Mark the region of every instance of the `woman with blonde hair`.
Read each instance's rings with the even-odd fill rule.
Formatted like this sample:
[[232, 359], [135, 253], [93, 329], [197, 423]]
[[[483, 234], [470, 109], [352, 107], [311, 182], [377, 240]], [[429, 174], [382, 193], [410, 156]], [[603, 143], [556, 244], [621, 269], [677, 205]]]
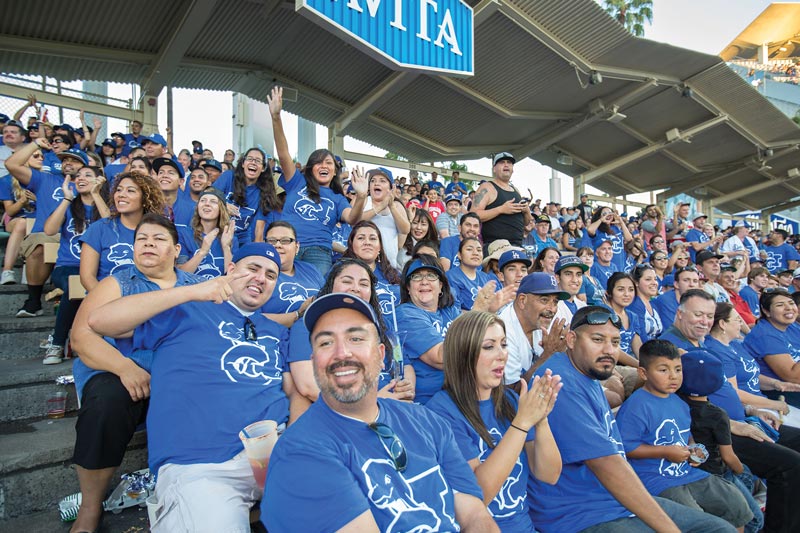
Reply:
[[468, 311], [453, 322], [444, 343], [444, 387], [425, 406], [448, 420], [460, 450], [475, 473], [489, 511], [503, 532], [531, 532], [536, 531], [528, 513], [527, 480], [530, 473], [544, 483], [555, 484], [561, 475], [561, 457], [548, 423], [548, 415], [552, 410], [561, 386], [560, 376], [552, 376], [549, 370], [541, 377], [535, 377], [529, 390], [523, 379], [519, 396], [504, 386], [504, 369], [507, 359], [505, 324], [495, 314], [481, 311]]
[[227, 266], [232, 260], [233, 255], [239, 246], [238, 240], [234, 239], [235, 229], [235, 224], [228, 213], [222, 192], [211, 186], [201, 192], [192, 219], [190, 228], [179, 227], [179, 241], [182, 247], [181, 255], [189, 259], [178, 267], [184, 271], [197, 274], [205, 279], [210, 279], [224, 274]]

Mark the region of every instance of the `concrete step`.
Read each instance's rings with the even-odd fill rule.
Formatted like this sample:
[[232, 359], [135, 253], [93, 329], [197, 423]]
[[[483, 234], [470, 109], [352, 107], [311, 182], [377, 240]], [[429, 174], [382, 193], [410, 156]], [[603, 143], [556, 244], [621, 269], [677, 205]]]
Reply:
[[[54, 420], [47, 419], [0, 424], [0, 530], [8, 530], [2, 521], [44, 511], [52, 512], [57, 519], [57, 504], [64, 497], [79, 491], [79, 485], [71, 461], [75, 439], [75, 416]], [[122, 464], [115, 477], [114, 486], [118, 483], [120, 474], [147, 467], [145, 432], [141, 431], [135, 434], [129, 446]], [[55, 528], [49, 531], [59, 531]]]
[[[26, 301], [28, 296], [27, 290], [27, 286], [18, 283], [10, 285], [0, 285], [0, 317], [13, 317]], [[54, 288], [48, 284], [44, 288], [42, 301], [43, 311], [43, 316], [55, 316], [55, 311], [53, 302], [44, 301], [44, 296]], [[19, 282], [20, 276], [18, 272], [17, 278]]]
[[29, 318], [20, 318], [5, 316], [0, 316], [0, 359], [4, 360], [11, 359], [30, 358], [44, 355], [44, 351], [39, 347], [40, 341], [52, 333], [56, 317], [43, 315], [39, 317]]
[[57, 377], [72, 374], [72, 359], [57, 365], [43, 365], [41, 356], [34, 358], [0, 360], [0, 423], [5, 422], [35, 418], [46, 415], [47, 409], [46, 404], [49, 397], [57, 391], [64, 391], [68, 392], [67, 403], [67, 412], [77, 411], [77, 399], [74, 385], [57, 385], [55, 381]]

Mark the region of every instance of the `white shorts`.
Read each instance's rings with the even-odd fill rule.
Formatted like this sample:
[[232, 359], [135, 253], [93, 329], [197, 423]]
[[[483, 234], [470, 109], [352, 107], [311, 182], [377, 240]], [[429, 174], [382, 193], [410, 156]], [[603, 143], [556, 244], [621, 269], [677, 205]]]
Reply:
[[249, 512], [254, 503], [261, 498], [262, 491], [256, 484], [246, 455], [243, 451], [235, 457], [223, 463], [181, 465], [167, 464], [159, 468], [154, 498], [148, 499], [148, 510], [151, 520], [151, 532], [156, 533], [203, 532], [236, 533], [250, 533]]

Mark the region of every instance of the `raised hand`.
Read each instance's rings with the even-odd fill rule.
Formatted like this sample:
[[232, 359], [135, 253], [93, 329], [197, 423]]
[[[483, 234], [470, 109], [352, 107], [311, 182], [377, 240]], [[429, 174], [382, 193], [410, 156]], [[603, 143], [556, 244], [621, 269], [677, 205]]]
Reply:
[[69, 176], [66, 176], [63, 182], [61, 187], [64, 199], [69, 201], [73, 201], [75, 197], [75, 194], [72, 189], [70, 185], [71, 184], [71, 180]]
[[94, 117], [93, 120], [93, 125], [96, 132], [102, 128], [102, 122], [98, 117]]
[[267, 96], [267, 101], [270, 113], [273, 118], [278, 118], [282, 110], [282, 87], [277, 86], [272, 88], [270, 95]]
[[48, 140], [44, 137], [37, 137], [34, 142], [41, 149], [52, 150], [52, 147]]
[[220, 243], [223, 249], [226, 250], [231, 249], [234, 236], [235, 232], [235, 222], [231, 219], [228, 224], [223, 231], [220, 239]]
[[352, 169], [350, 173], [351, 179], [351, 184], [357, 196], [364, 197], [367, 195], [368, 189], [368, 181], [363, 168], [357, 166]]
[[520, 393], [517, 413], [513, 421], [514, 425], [527, 431], [547, 417], [552, 410], [558, 394], [562, 386], [560, 376], [553, 376], [549, 368], [543, 376], [536, 376], [529, 389], [525, 380], [520, 380]]
[[201, 251], [209, 252], [213, 243], [216, 239], [220, 232], [218, 228], [215, 228], [209, 232], [204, 236], [202, 240]]
[[103, 185], [106, 181], [106, 178], [102, 176], [96, 176], [92, 181], [92, 185], [91, 194], [99, 194], [101, 190]]
[[565, 339], [567, 331], [568, 331], [565, 319], [560, 318], [553, 321], [549, 330], [543, 328], [542, 333], [541, 345], [544, 351], [542, 355], [551, 355], [557, 352], [564, 352], [566, 348], [566, 343]]

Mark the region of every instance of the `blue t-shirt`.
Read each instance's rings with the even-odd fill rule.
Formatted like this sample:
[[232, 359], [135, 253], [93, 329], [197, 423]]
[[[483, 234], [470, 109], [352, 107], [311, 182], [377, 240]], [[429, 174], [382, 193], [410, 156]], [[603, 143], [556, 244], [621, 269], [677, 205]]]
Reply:
[[[509, 475], [498, 493], [488, 505], [489, 512], [503, 533], [519, 532], [536, 533], [529, 515], [527, 496], [527, 480], [530, 473], [526, 451], [523, 449]], [[481, 438], [478, 433], [455, 404], [447, 391], [439, 391], [425, 406], [449, 422], [459, 449], [467, 461], [477, 458], [482, 463], [486, 461], [493, 450]], [[481, 417], [496, 446], [509, 429], [509, 421], [500, 422], [495, 415], [492, 400], [485, 400], [478, 403]], [[514, 391], [506, 388], [506, 393], [516, 408], [518, 404], [518, 397]], [[535, 431], [532, 427], [525, 441], [534, 441]]]
[[47, 173], [49, 173], [60, 176], [63, 181], [62, 165], [61, 161], [53, 151], [47, 150], [43, 150], [43, 161], [41, 171]]
[[[739, 398], [737, 393], [733, 386], [729, 381], [725, 380], [722, 387], [717, 391], [708, 396], [709, 401], [727, 412], [731, 420], [742, 421], [745, 417], [743, 404]], [[701, 346], [695, 346], [673, 325], [668, 328], [659, 339], [671, 342], [680, 349], [688, 351], [692, 351], [700, 349], [705, 349], [705, 340], [699, 343]]]
[[705, 343], [708, 350], [719, 358], [723, 363], [726, 378], [736, 377], [738, 389], [760, 396], [764, 396], [760, 389], [760, 369], [757, 362], [740, 341], [733, 341], [727, 346], [711, 336], [707, 336]]
[[[12, 177], [9, 173], [0, 178], [0, 201], [10, 201], [15, 202], [19, 199], [14, 194], [13, 190]], [[34, 218], [36, 214], [36, 202], [35, 201], [27, 203], [29, 204], [11, 218], [13, 219], [19, 217], [26, 218]]]
[[537, 233], [533, 231], [532, 235], [536, 244], [537, 250], [537, 255], [546, 248], [555, 248], [557, 251], [560, 248], [554, 239], [548, 236], [544, 239], [541, 239]]
[[586, 295], [586, 299], [587, 305], [605, 305], [605, 286], [607, 282], [607, 278], [601, 281], [594, 277], [590, 272], [592, 279], [588, 276], [584, 275], [582, 284], [579, 293]]
[[174, 204], [168, 208], [172, 211], [172, 220], [176, 226], [190, 226], [196, 207], [196, 203], [188, 196], [181, 194], [179, 190]]
[[283, 373], [287, 370], [285, 358], [288, 330], [257, 312], [248, 316], [255, 326], [257, 341], [247, 341], [245, 335], [245, 316], [230, 303], [188, 302], [163, 312], [136, 328], [133, 341], [135, 349], [149, 349], [154, 351], [151, 373], [151, 397], [147, 420], [149, 465], [153, 473], [166, 463], [179, 464], [220, 463], [229, 460], [244, 449], [237, 433], [246, 426], [259, 420], [273, 420], [280, 424], [288, 420], [289, 401], [282, 388]]
[[800, 256], [794, 247], [785, 242], [779, 246], [766, 246], [764, 249], [767, 255], [767, 259], [765, 265], [771, 274], [774, 274], [779, 271], [789, 269], [789, 261], [800, 261]]
[[648, 312], [642, 299], [637, 295], [627, 309], [630, 315], [635, 315], [643, 326], [639, 332], [642, 343], [646, 342], [651, 339], [657, 338], [663, 330], [663, 325], [659, 314], [653, 303], [652, 299], [650, 303], [653, 311], [652, 315]]
[[451, 235], [445, 238], [440, 241], [440, 258], [447, 258], [450, 262], [450, 269], [452, 270], [460, 265], [460, 260], [458, 256], [459, 248], [461, 241], [460, 235]]
[[[223, 192], [227, 202], [236, 205], [239, 209], [239, 215], [230, 217], [235, 221], [236, 231], [236, 237], [241, 245], [251, 242], [254, 238], [255, 222], [260, 214], [267, 224], [273, 220], [268, 220], [260, 209], [260, 199], [261, 191], [257, 185], [248, 185], [245, 190], [245, 198], [247, 205], [245, 206], [237, 204], [233, 201], [233, 188], [234, 172], [229, 170], [222, 173], [213, 184], [213, 186]], [[296, 225], [297, 235], [301, 235], [300, 230]], [[305, 245], [305, 238], [300, 241]]]
[[789, 354], [795, 364], [800, 362], [800, 328], [795, 324], [791, 324], [785, 331], [781, 331], [776, 328], [767, 320], [759, 320], [744, 340], [744, 346], [758, 363], [762, 374], [768, 377], [780, 380], [782, 379], [771, 368], [768, 363], [770, 355]]
[[469, 279], [459, 266], [449, 269], [446, 275], [451, 287], [455, 293], [462, 309], [465, 310], [471, 310], [473, 306], [479, 290], [491, 280], [489, 275], [480, 270], [476, 270], [476, 276], [474, 280]]
[[615, 273], [621, 271], [613, 262], [606, 266], [601, 265], [599, 262], [595, 261], [590, 269], [590, 273], [602, 286], [606, 291], [609, 278]]
[[603, 486], [584, 461], [617, 454], [625, 458], [623, 442], [614, 418], [599, 382], [579, 372], [565, 353], [555, 353], [537, 370], [536, 375], [543, 375], [546, 369], [550, 369], [554, 375], [560, 375], [564, 386], [548, 418], [550, 427], [561, 455], [563, 466], [559, 481], [554, 486], [540, 481], [533, 476], [528, 476], [528, 492], [532, 518], [537, 530], [547, 533], [556, 533], [580, 531], [594, 525], [632, 516]]
[[420, 356], [438, 344], [443, 342], [447, 331], [452, 321], [460, 315], [461, 311], [457, 304], [440, 310], [434, 313], [423, 310], [412, 303], [408, 302], [397, 307], [397, 319], [402, 328], [411, 333], [404, 337], [402, 346], [404, 354], [410, 359], [416, 375], [416, 392], [415, 401], [424, 404], [437, 392], [441, 390], [444, 380], [444, 373], [421, 360]]
[[271, 533], [296, 532], [330, 532], [338, 530], [366, 511], [370, 510], [380, 531], [459, 531], [455, 516], [454, 491], [482, 498], [481, 491], [471, 470], [458, 448], [447, 422], [422, 406], [378, 398], [379, 413], [377, 422], [387, 425], [401, 441], [406, 452], [407, 466], [404, 472], [397, 471], [380, 437], [363, 422], [335, 413], [321, 397], [277, 440], [268, 470], [261, 510], [262, 521]]
[[453, 194], [457, 194], [460, 199], [463, 194], [467, 194], [467, 188], [463, 182], [454, 183], [456, 182], [450, 182], [445, 188], [445, 195]]
[[[591, 247], [596, 250], [602, 242], [607, 240], [611, 241], [613, 254], [611, 264], [616, 266], [616, 271], [624, 271], [626, 258], [626, 253], [624, 249], [624, 238], [621, 230], [615, 226], [611, 226], [612, 233], [610, 234], [598, 230], [593, 238], [591, 236]], [[584, 234], [588, 237], [588, 230]], [[598, 263], [595, 260], [595, 265]]]
[[[159, 285], [151, 281], [134, 265], [130, 265], [116, 271], [113, 275], [119, 286], [121, 296], [143, 293], [160, 289]], [[117, 349], [122, 355], [131, 359], [138, 365], [149, 372], [152, 366], [153, 355], [152, 350], [134, 350], [132, 338], [114, 339], [106, 338], [104, 339]], [[80, 358], [76, 358], [73, 364], [73, 372], [78, 398], [82, 397], [83, 388], [90, 378], [98, 374], [104, 373], [104, 371], [92, 369], [85, 365]], [[202, 281], [194, 275], [175, 269], [176, 279], [175, 287], [194, 284]]]
[[280, 314], [297, 311], [307, 298], [316, 295], [325, 281], [317, 269], [311, 264], [296, 260], [294, 262], [295, 273], [292, 277], [282, 271], [280, 272], [273, 292], [270, 298], [262, 307], [260, 313]]
[[127, 165], [123, 164], [109, 164], [104, 167], [104, 174], [110, 183], [116, 178], [116, 176], [124, 171]]
[[[641, 445], [664, 446], [678, 445], [687, 446], [691, 437], [690, 431], [691, 419], [688, 405], [673, 393], [665, 398], [658, 397], [642, 388], [635, 391], [621, 406], [616, 417], [626, 452], [630, 453]], [[665, 489], [685, 485], [706, 478], [709, 474], [701, 469], [690, 466], [688, 462], [675, 463], [665, 458], [639, 459], [629, 458], [629, 462], [651, 495], [660, 495]]]
[[[194, 273], [201, 278], [206, 280], [226, 274], [227, 265], [225, 262], [223, 249], [220, 241], [219, 236], [212, 243], [209, 253], [204, 256]], [[177, 227], [181, 249], [181, 255], [188, 260], [199, 252], [205, 233], [201, 233], [201, 241], [200, 245], [194, 237], [194, 233], [191, 227], [183, 226]], [[237, 239], [233, 239], [231, 245], [233, 255], [238, 250], [239, 246]]]
[[675, 317], [679, 306], [679, 302], [676, 297], [677, 293], [673, 290], [664, 293], [660, 295], [655, 299], [651, 301], [651, 305], [658, 313], [665, 329], [674, 323]]
[[85, 215], [83, 232], [76, 234], [75, 227], [75, 222], [72, 215], [71, 206], [67, 208], [63, 222], [61, 226], [59, 246], [56, 263], [56, 266], [60, 266], [79, 267], [80, 263], [81, 243], [80, 238], [86, 231], [91, 223], [94, 210], [94, 206], [82, 204], [80, 197], [73, 200], [80, 203], [84, 208]]
[[98, 281], [113, 273], [119, 268], [133, 264], [133, 254], [134, 230], [127, 228], [117, 218], [101, 219], [90, 226], [85, 233], [79, 237], [80, 241], [95, 250], [100, 256], [98, 271], [96, 276]]
[[739, 291], [739, 295], [747, 304], [751, 311], [753, 315], [756, 319], [760, 318], [760, 314], [759, 295], [753, 288], [748, 285], [746, 285]]
[[309, 197], [307, 193], [305, 176], [296, 170], [291, 180], [287, 182], [283, 174], [280, 178], [278, 184], [286, 190], [286, 199], [283, 211], [282, 219], [290, 223], [294, 227], [303, 247], [318, 246], [330, 249], [332, 245], [332, 234], [335, 224], [341, 220], [346, 209], [350, 208], [350, 204], [344, 196], [336, 193], [328, 187], [320, 186], [320, 202], [316, 203]]
[[[700, 243], [704, 243], [709, 241], [709, 238], [704, 232], [697, 228], [693, 228], [688, 230], [686, 234], [686, 239], [687, 243], [697, 242]], [[695, 249], [691, 246], [686, 246], [690, 254], [691, 260], [694, 263], [696, 259], [696, 253]]]
[[621, 339], [619, 347], [622, 351], [631, 356], [637, 358], [632, 349], [632, 342], [635, 335], [639, 335], [640, 340], [643, 340], [643, 335], [647, 336], [643, 329], [643, 326], [638, 317], [625, 309], [624, 311], [628, 318], [628, 328], [623, 327], [620, 331]]
[[31, 180], [25, 188], [33, 192], [36, 196], [36, 209], [35, 222], [31, 232], [36, 233], [43, 232], [45, 223], [50, 214], [56, 209], [63, 199], [62, 185], [64, 180], [63, 176], [42, 172], [35, 169], [31, 169]]

